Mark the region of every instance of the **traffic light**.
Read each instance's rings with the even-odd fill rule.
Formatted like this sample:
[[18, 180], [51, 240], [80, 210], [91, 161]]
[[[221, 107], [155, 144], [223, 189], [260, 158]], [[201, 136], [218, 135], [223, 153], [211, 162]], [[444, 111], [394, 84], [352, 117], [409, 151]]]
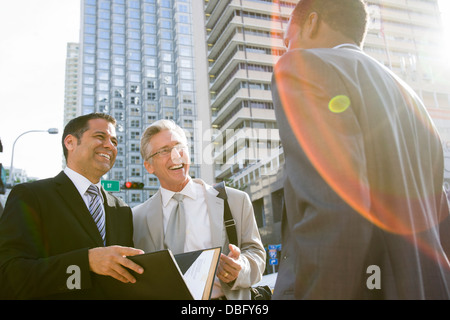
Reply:
[[123, 188], [124, 189], [143, 189], [144, 187], [144, 183], [140, 182], [136, 182], [128, 181], [124, 183]]

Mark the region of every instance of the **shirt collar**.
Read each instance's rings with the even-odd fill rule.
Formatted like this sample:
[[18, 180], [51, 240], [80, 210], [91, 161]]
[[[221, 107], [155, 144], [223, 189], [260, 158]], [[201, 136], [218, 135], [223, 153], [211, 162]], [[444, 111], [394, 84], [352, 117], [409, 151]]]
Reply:
[[[189, 181], [183, 189], [179, 192], [178, 193], [182, 194], [194, 200], [198, 199], [197, 198], [197, 195], [195, 189], [192, 179], [189, 179]], [[161, 188], [162, 203], [165, 208], [168, 204], [172, 197], [176, 192], [171, 191], [162, 187]]]
[[[68, 167], [64, 168], [64, 172], [74, 184], [80, 194], [80, 195], [84, 196], [86, 192], [89, 187], [93, 183], [90, 181], [85, 177], [72, 169]], [[101, 184], [100, 180], [97, 184], [93, 184], [96, 185], [101, 191]], [[103, 196], [102, 192], [100, 192], [101, 197], [103, 202]]]
[[338, 45], [332, 48], [335, 49], [343, 48], [352, 49], [356, 49], [360, 51], [361, 51], [361, 48], [358, 46], [354, 44], [350, 43], [345, 43]]

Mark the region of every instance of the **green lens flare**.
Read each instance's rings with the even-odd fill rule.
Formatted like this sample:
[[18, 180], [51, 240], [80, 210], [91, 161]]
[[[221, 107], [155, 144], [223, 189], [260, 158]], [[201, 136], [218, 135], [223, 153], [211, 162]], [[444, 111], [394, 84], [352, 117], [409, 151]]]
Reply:
[[348, 109], [351, 103], [349, 98], [345, 95], [338, 95], [331, 99], [329, 103], [329, 110], [333, 112], [334, 113], [341, 113]]

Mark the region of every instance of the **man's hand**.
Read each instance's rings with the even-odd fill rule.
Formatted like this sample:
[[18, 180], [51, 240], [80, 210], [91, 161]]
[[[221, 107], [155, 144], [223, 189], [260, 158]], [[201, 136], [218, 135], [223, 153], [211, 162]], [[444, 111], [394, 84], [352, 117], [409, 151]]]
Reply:
[[90, 249], [88, 252], [90, 270], [97, 274], [110, 276], [124, 283], [135, 283], [136, 279], [125, 269], [128, 268], [139, 274], [143, 273], [144, 269], [129, 259], [125, 256], [132, 256], [145, 253], [141, 250], [129, 247], [113, 246], [108, 247], [101, 247]]
[[232, 282], [238, 277], [239, 273], [242, 268], [242, 262], [240, 258], [241, 252], [239, 248], [231, 244], [229, 246], [230, 251], [228, 256], [221, 254], [217, 275], [219, 279], [226, 283]]

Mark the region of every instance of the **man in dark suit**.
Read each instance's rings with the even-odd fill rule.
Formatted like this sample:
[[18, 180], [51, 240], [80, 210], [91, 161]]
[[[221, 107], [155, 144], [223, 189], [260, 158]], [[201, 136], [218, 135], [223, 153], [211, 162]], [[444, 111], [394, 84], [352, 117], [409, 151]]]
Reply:
[[285, 33], [285, 43], [289, 51], [280, 58], [274, 70], [272, 89], [277, 120], [285, 155], [286, 176], [284, 186], [286, 209], [282, 225], [282, 257], [273, 299], [450, 299], [450, 265], [445, 251], [449, 243], [442, 238], [449, 233], [448, 204], [443, 192], [443, 152], [439, 136], [423, 104], [414, 92], [389, 70], [362, 52], [361, 47], [366, 31], [367, 11], [363, 0], [300, 0], [293, 12]]
[[[125, 257], [143, 253], [143, 250], [133, 249], [133, 233], [131, 209], [119, 199], [104, 191], [99, 180], [113, 166], [117, 153], [117, 141], [115, 129], [115, 119], [106, 114], [90, 114], [76, 118], [69, 122], [65, 128], [62, 141], [67, 167], [54, 178], [47, 179], [15, 186], [9, 195], [0, 224], [0, 297], [6, 299], [101, 299], [107, 297], [101, 285], [108, 276], [123, 282], [135, 282], [135, 279], [126, 268], [142, 274], [142, 268]], [[91, 203], [98, 199], [95, 209], [90, 209]], [[89, 193], [89, 190], [96, 190], [97, 194]]]

